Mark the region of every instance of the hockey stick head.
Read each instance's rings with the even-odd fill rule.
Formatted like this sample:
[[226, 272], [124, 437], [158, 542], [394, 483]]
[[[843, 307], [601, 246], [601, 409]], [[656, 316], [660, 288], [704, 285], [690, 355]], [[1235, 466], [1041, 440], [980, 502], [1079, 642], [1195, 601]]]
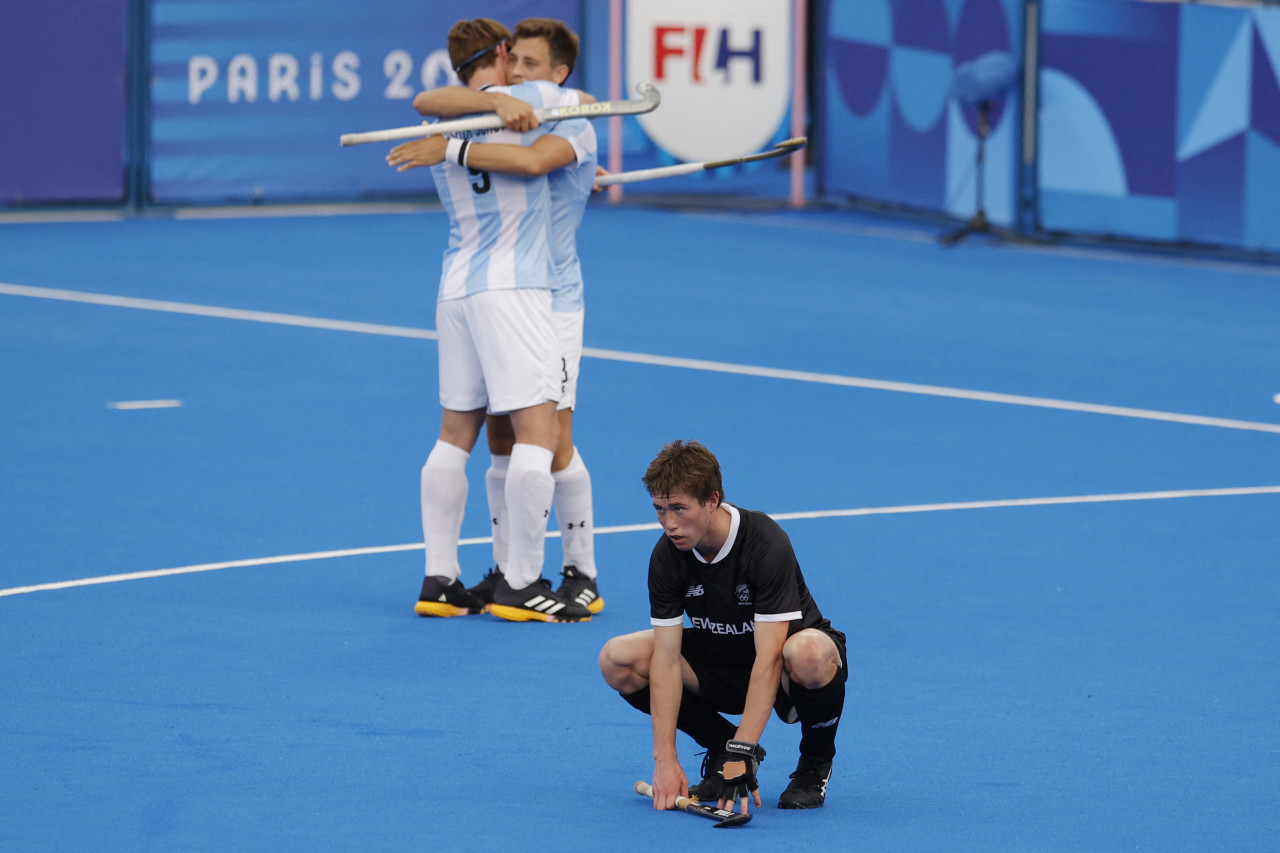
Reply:
[[[714, 828], [727, 828], [741, 826], [749, 822], [753, 818], [751, 813], [737, 813], [719, 808], [715, 805], [708, 803], [704, 804], [696, 799], [681, 796], [676, 799], [677, 807], [688, 813], [715, 820]], [[635, 791], [642, 796], [653, 797], [653, 788], [646, 781], [637, 781], [634, 787]]]
[[636, 83], [636, 94], [645, 102], [644, 107], [640, 109], [640, 113], [652, 113], [662, 102], [662, 92], [658, 92], [658, 87], [653, 85], [653, 83]]
[[[744, 825], [752, 819], [753, 815], [750, 813], [744, 813], [728, 812], [728, 817], [723, 817], [718, 823], [713, 824], [713, 828], [730, 828]], [[724, 810], [716, 809], [716, 817]]]
[[779, 142], [771, 149], [751, 155], [724, 160], [707, 162], [703, 164], [703, 168], [708, 170], [781, 157], [807, 146], [807, 137], [796, 137]]
[[775, 145], [773, 150], [777, 152], [776, 157], [803, 148], [807, 145], [807, 137], [794, 137], [780, 142]]
[[650, 112], [658, 107], [661, 102], [661, 96], [657, 87], [650, 83], [646, 82], [639, 82], [636, 87], [636, 91], [646, 103], [646, 108], [641, 111], [646, 112]]

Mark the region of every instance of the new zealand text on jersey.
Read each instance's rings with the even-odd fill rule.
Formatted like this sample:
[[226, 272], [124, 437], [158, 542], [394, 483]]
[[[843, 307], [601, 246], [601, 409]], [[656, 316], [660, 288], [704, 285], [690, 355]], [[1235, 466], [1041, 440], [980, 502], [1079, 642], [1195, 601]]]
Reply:
[[695, 629], [705, 630], [715, 634], [742, 635], [754, 632], [753, 622], [745, 622], [737, 625], [714, 622], [704, 617], [690, 616], [691, 627]]

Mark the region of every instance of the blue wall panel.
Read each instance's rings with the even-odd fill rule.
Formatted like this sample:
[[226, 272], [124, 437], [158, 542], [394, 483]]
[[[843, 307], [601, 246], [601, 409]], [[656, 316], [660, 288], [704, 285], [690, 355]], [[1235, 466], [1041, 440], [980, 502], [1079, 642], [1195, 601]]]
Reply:
[[[144, 175], [145, 201], [172, 204], [391, 197], [432, 192], [426, 172], [398, 174], [383, 164], [387, 144], [341, 149], [339, 134], [414, 123], [413, 93], [451, 79], [443, 49], [446, 31], [458, 16], [491, 15], [510, 24], [529, 15], [561, 17], [584, 34], [583, 63], [572, 81], [604, 98], [608, 72], [607, 5], [576, 0], [463, 0], [450, 6], [407, 0], [271, 0], [150, 0], [150, 40], [141, 64], [151, 63], [146, 163], [129, 162], [129, 0], [9, 0], [0, 6], [0, 109], [11, 132], [0, 135], [0, 205], [127, 202], [130, 170]], [[1242, 9], [1118, 0], [1042, 0], [1035, 182], [1039, 224], [1051, 231], [1280, 251], [1280, 56], [1280, 8]], [[964, 62], [994, 51], [1022, 59], [1023, 0], [814, 0], [816, 162], [820, 189], [968, 217], [976, 204], [976, 113], [950, 95], [955, 72]], [[994, 223], [1014, 223], [1022, 137], [1019, 89], [997, 102], [986, 150], [985, 207]], [[739, 190], [784, 182], [777, 168], [686, 178], [680, 191]], [[663, 164], [673, 159], [627, 121], [627, 169]], [[668, 181], [644, 189], [672, 191]]]
[[4, 127], [0, 134], [0, 205], [81, 202], [124, 202], [126, 193], [126, 165], [128, 0], [5, 0], [0, 5], [0, 112]]
[[1039, 172], [1042, 226], [1050, 230], [1222, 245], [1235, 248], [1280, 251], [1275, 223], [1280, 217], [1280, 196], [1272, 190], [1276, 173], [1275, 148], [1280, 139], [1280, 10], [1252, 10], [1135, 3], [1127, 0], [1046, 0], [1042, 46]]
[[[1021, 0], [830, 0], [820, 5], [819, 36], [823, 63], [819, 102], [822, 153], [820, 182], [823, 190], [968, 216], [976, 209], [977, 112], [950, 96], [954, 75], [964, 63], [995, 51], [1017, 61], [1021, 58]], [[994, 103], [991, 134], [986, 145], [985, 208], [992, 221], [1010, 224], [1014, 214], [1018, 110], [1008, 94]]]
[[338, 141], [341, 134], [415, 124], [420, 119], [410, 105], [415, 92], [453, 79], [444, 49], [448, 30], [459, 17], [485, 15], [510, 25], [534, 15], [560, 18], [578, 28], [578, 0], [494, 0], [484, 3], [433, 4], [412, 0], [271, 0], [153, 0], [151, 26], [152, 90], [150, 200], [161, 203], [212, 203], [262, 200], [352, 198], [428, 192], [433, 190], [427, 170], [398, 174], [383, 162], [389, 144], [372, 144], [343, 149]]

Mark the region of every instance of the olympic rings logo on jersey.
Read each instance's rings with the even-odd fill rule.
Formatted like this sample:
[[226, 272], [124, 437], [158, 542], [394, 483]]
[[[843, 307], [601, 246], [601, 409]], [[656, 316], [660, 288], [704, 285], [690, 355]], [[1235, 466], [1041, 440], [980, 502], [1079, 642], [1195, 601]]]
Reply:
[[739, 584], [736, 588], [736, 594], [740, 605], [748, 605], [752, 604], [752, 593], [750, 587], [745, 584]]

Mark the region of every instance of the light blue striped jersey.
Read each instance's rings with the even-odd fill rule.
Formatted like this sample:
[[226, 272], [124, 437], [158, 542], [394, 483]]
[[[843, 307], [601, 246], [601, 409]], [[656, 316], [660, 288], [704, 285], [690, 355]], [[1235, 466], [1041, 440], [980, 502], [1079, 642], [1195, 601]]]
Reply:
[[[438, 301], [456, 299], [487, 290], [523, 288], [551, 288], [555, 281], [548, 236], [551, 214], [550, 190], [547, 178], [530, 179], [496, 173], [474, 171], [446, 161], [431, 168], [438, 195], [450, 219], [449, 241], [443, 259]], [[538, 81], [507, 87], [489, 87], [529, 102], [536, 110], [576, 102], [576, 94], [571, 95], [552, 83]], [[587, 120], [577, 119], [543, 126], [523, 134], [503, 129], [460, 133], [455, 136], [478, 142], [529, 145], [559, 125], [563, 132], [577, 132], [570, 125], [587, 125]]]
[[[596, 177], [597, 161], [597, 137], [590, 121], [561, 122], [551, 132], [568, 140], [575, 150], [577, 161], [548, 175], [551, 198], [550, 248], [555, 272], [555, 282], [553, 286], [553, 311], [572, 312], [584, 310], [583, 280], [576, 244], [576, 236]], [[578, 102], [577, 91], [570, 91], [574, 103]]]

